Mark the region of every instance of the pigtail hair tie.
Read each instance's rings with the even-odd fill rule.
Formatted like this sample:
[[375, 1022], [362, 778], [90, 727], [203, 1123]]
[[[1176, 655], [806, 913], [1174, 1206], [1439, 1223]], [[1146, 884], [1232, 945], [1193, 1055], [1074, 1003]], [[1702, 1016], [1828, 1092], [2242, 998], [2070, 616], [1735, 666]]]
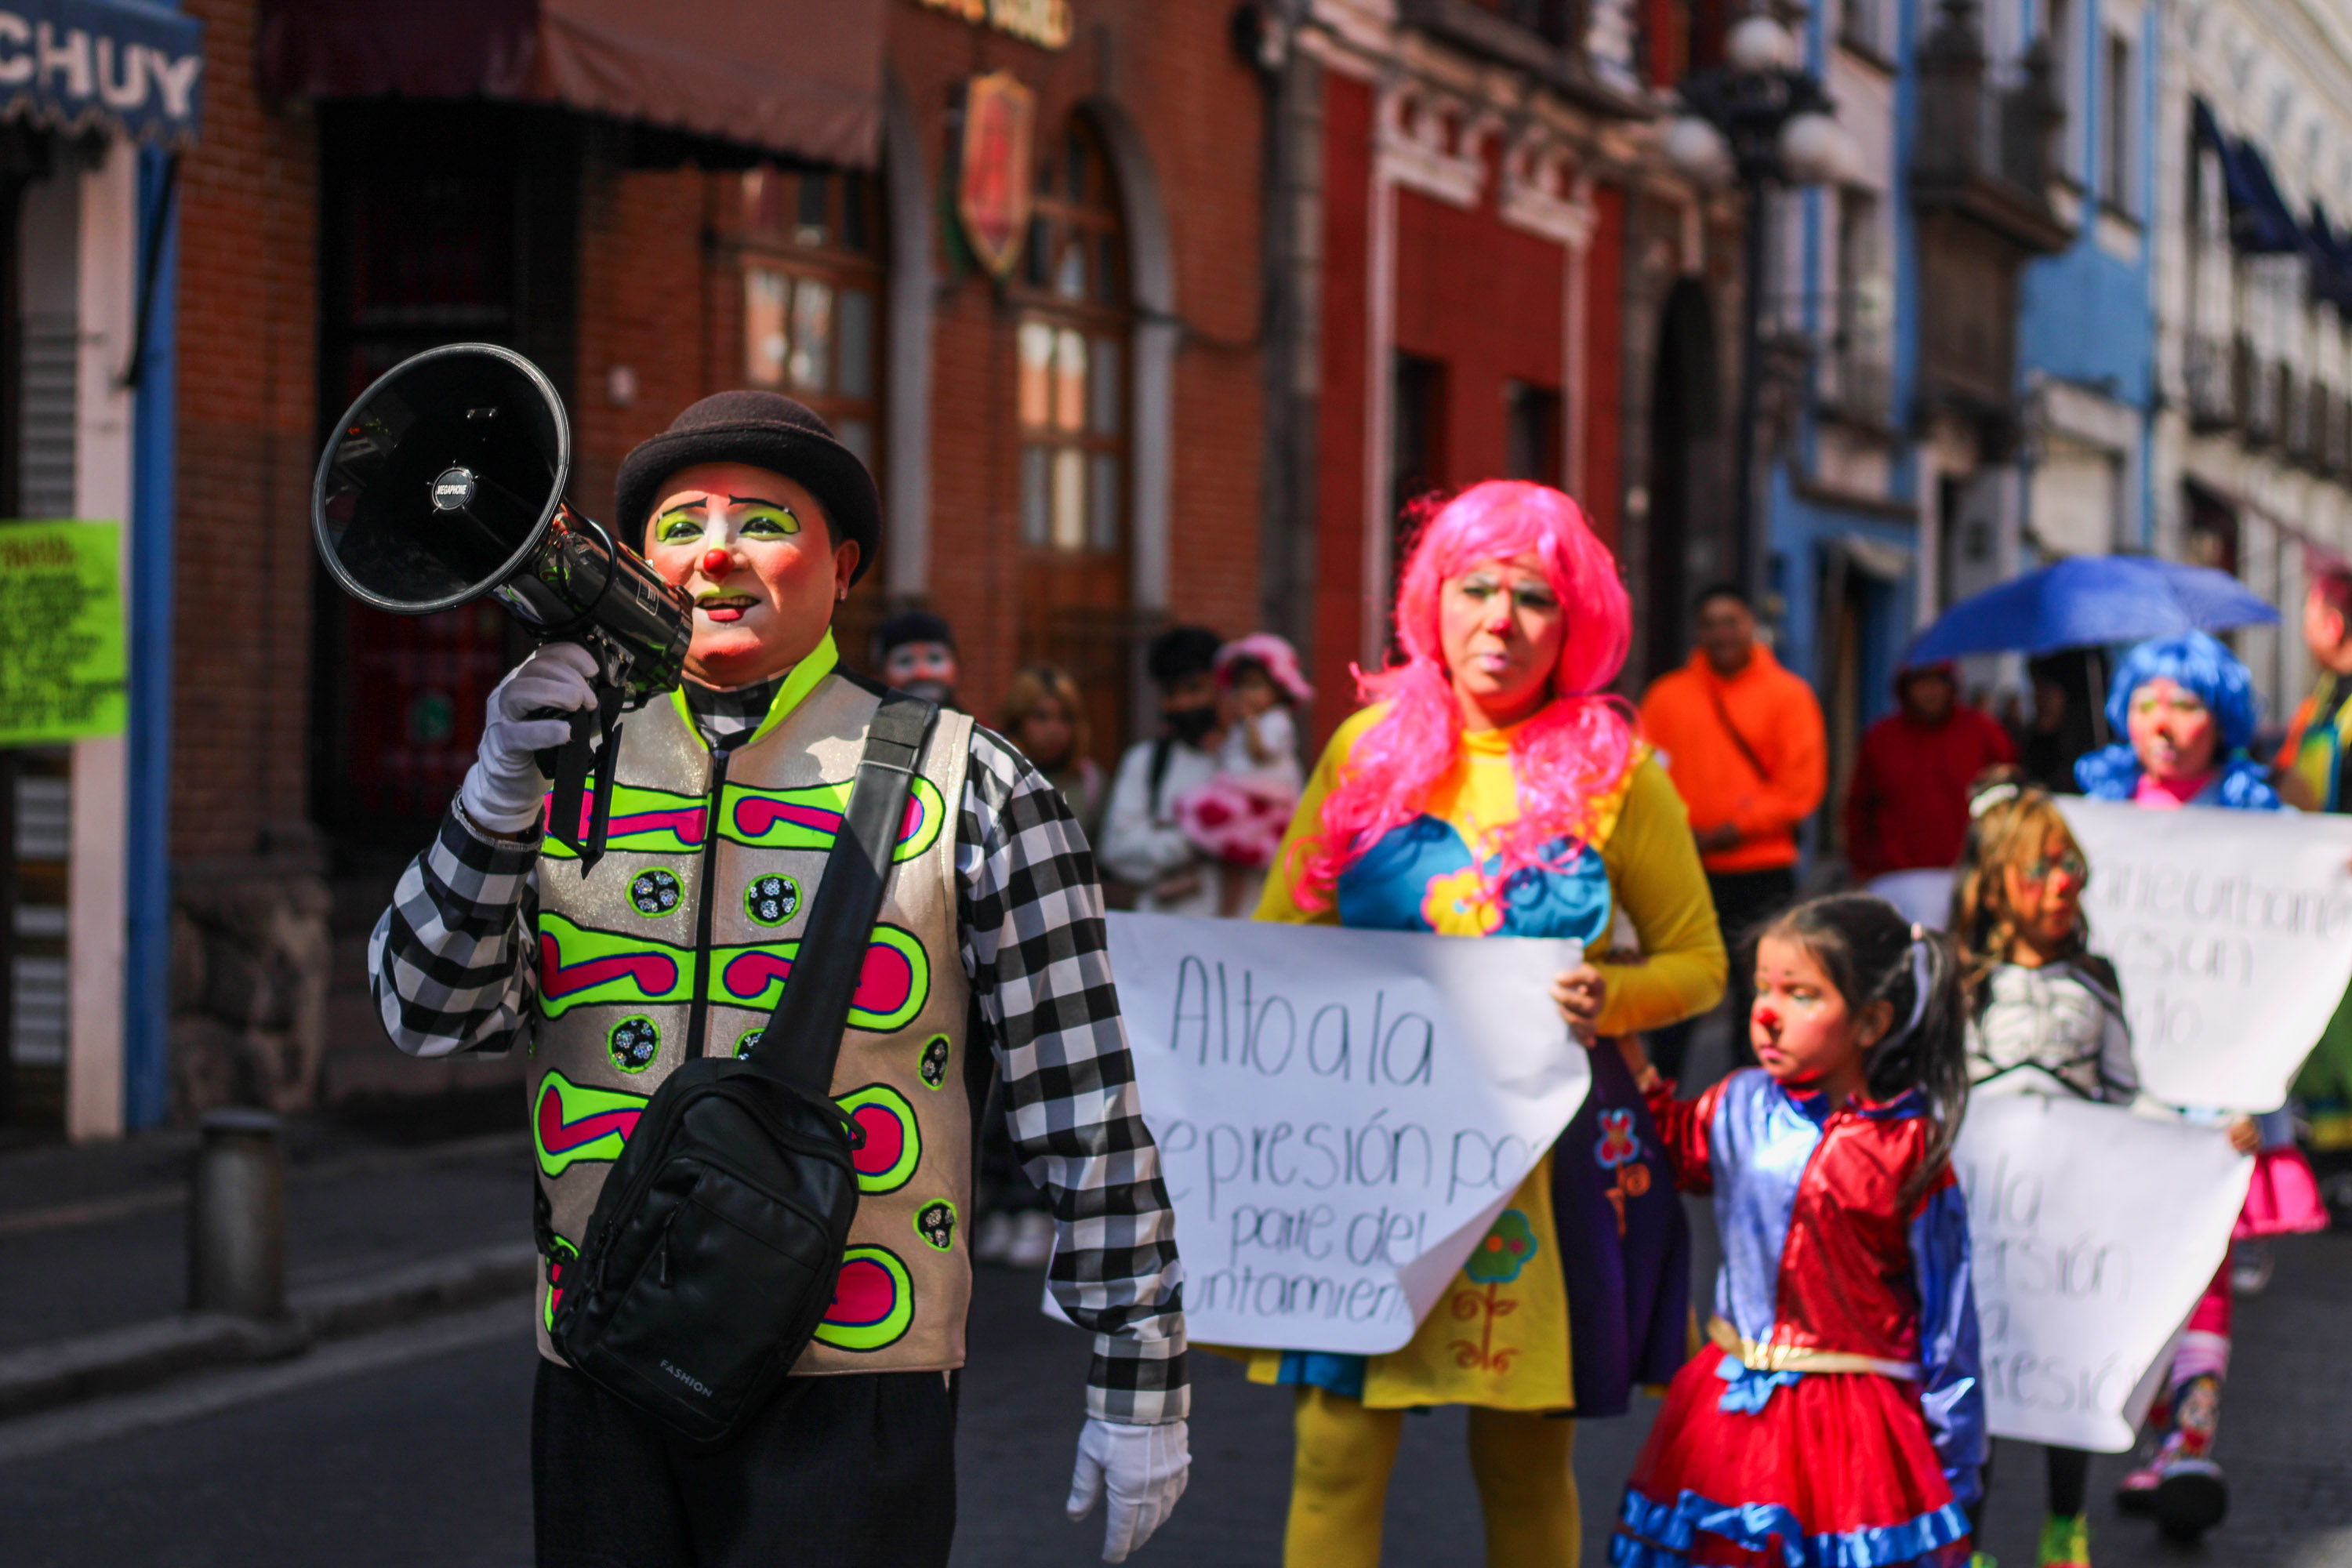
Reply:
[[1919, 923], [1914, 922], [1910, 928], [1911, 942], [1907, 953], [1915, 991], [1914, 1000], [1909, 1016], [1903, 1028], [1894, 1038], [1897, 1040], [1907, 1037], [1916, 1031], [1924, 1017], [1932, 984], [1929, 933]]

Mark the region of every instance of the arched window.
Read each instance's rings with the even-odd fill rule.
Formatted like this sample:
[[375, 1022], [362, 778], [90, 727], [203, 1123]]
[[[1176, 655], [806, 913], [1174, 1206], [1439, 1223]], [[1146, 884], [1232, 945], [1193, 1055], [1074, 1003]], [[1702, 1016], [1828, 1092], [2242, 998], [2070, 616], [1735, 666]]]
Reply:
[[1019, 445], [1019, 527], [1022, 596], [1020, 658], [1066, 668], [1085, 692], [1097, 760], [1110, 763], [1128, 731], [1134, 626], [1129, 508], [1129, 354], [1132, 318], [1123, 216], [1112, 167], [1095, 127], [1078, 115], [1041, 148], [1031, 224], [1021, 264], [1007, 290], [1016, 309], [1014, 400]]
[[[783, 393], [814, 409], [879, 480], [884, 471], [880, 444], [883, 402], [881, 331], [884, 279], [880, 179], [860, 172], [761, 166], [740, 175], [740, 240], [742, 278], [742, 371], [745, 385]], [[884, 612], [884, 573], [868, 571], [833, 619], [840, 654], [856, 668], [866, 667], [871, 633]]]
[[741, 175], [744, 375], [749, 385], [786, 393], [824, 417], [845, 445], [878, 473], [877, 431], [880, 427], [880, 259], [877, 180], [856, 171], [788, 170], [763, 165]]
[[1126, 345], [1129, 324], [1124, 236], [1109, 165], [1095, 132], [1076, 118], [1040, 161], [1034, 214], [1013, 297], [1019, 303], [1017, 410], [1021, 431], [1021, 538], [1024, 545], [1066, 556], [1123, 557], [1125, 547]]

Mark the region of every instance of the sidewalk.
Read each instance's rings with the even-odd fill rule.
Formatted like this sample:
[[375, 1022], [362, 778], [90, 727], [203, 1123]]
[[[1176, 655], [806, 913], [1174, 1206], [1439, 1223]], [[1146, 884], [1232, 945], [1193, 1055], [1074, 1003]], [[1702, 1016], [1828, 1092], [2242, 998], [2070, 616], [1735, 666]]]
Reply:
[[157, 1382], [209, 1366], [299, 1354], [318, 1342], [508, 1296], [520, 1314], [533, 1275], [530, 1157], [519, 1089], [499, 1089], [361, 1105], [289, 1121], [286, 1136], [289, 1319], [269, 1324], [186, 1313], [187, 1188], [196, 1134], [181, 1129], [86, 1149], [45, 1144], [0, 1155], [0, 1419]]

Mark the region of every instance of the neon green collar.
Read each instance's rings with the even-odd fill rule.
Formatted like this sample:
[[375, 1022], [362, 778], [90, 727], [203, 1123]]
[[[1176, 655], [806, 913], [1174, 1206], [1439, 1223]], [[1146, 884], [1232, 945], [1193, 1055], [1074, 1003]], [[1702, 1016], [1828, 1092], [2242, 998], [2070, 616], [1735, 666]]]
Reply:
[[[774, 731], [839, 664], [838, 651], [829, 627], [819, 646], [793, 668], [779, 688], [761, 725], [740, 745], [755, 744]], [[671, 692], [673, 703], [689, 734], [709, 750], [681, 686]]]

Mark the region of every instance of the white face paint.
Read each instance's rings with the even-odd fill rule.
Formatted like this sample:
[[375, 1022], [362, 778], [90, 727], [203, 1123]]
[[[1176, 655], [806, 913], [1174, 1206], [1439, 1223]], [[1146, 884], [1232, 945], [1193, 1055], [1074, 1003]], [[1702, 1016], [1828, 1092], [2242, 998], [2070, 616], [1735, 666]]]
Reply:
[[655, 507], [646, 530], [646, 558], [668, 581], [686, 588], [697, 605], [687, 672], [709, 684], [726, 687], [766, 679], [803, 659], [821, 643], [858, 556], [855, 543], [832, 544], [820, 504], [803, 486], [770, 470], [737, 464], [704, 464], [674, 475]]
[[884, 659], [884, 679], [890, 687], [903, 687], [918, 680], [929, 680], [950, 687], [955, 686], [959, 671], [956, 656], [951, 645], [937, 641], [922, 641], [901, 644], [892, 648]]

